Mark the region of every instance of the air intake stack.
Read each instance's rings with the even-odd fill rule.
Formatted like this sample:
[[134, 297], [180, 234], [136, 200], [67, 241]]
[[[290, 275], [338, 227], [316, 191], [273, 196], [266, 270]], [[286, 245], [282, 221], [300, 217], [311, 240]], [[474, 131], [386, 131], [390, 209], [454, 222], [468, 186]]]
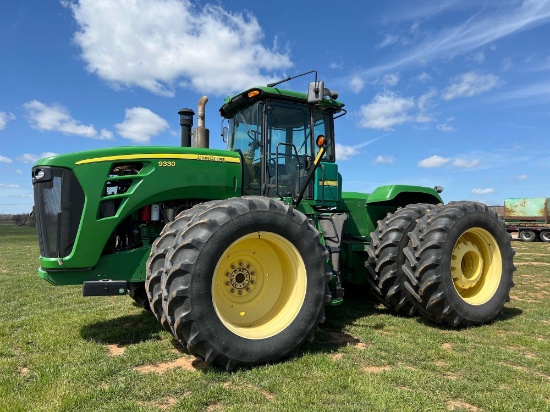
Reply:
[[191, 147], [191, 132], [193, 124], [193, 117], [195, 113], [192, 109], [183, 108], [178, 111], [179, 116], [180, 114], [181, 138], [181, 147]]

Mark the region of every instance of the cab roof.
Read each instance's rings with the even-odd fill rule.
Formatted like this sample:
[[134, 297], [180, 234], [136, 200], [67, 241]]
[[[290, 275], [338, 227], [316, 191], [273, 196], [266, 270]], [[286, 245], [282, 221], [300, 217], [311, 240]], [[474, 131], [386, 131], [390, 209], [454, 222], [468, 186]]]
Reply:
[[[220, 115], [226, 118], [231, 118], [235, 112], [255, 101], [270, 98], [285, 101], [302, 103], [303, 104], [308, 104], [307, 97], [305, 93], [265, 86], [261, 86], [248, 89], [232, 97], [227, 97], [224, 103], [220, 109]], [[310, 105], [315, 106], [324, 110], [329, 110], [335, 113], [339, 112], [344, 107], [344, 103], [336, 100], [324, 99], [322, 101]]]

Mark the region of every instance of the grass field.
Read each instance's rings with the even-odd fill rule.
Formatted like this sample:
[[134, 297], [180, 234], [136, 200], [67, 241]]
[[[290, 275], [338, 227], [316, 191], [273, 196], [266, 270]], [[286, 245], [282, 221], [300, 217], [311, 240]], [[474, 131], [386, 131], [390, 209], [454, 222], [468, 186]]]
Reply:
[[5, 225], [0, 227], [0, 411], [404, 411], [550, 411], [550, 244], [513, 242], [516, 251], [516, 285], [502, 315], [492, 324], [461, 331], [440, 328], [416, 318], [408, 319], [395, 316], [370, 300], [367, 291], [360, 297], [347, 298], [343, 306], [327, 309], [327, 321], [317, 330], [315, 342], [305, 346], [298, 356], [285, 362], [229, 373], [208, 367], [202, 362], [182, 352], [171, 336], [158, 325], [151, 314], [135, 306], [129, 297], [82, 298], [81, 287], [53, 287], [36, 276], [38, 249], [34, 228], [18, 228]]

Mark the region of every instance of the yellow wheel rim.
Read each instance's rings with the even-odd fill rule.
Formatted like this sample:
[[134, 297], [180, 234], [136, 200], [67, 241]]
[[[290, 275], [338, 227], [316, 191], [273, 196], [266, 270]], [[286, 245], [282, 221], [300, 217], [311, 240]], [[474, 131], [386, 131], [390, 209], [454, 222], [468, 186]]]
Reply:
[[457, 291], [464, 301], [473, 305], [481, 305], [489, 301], [494, 295], [500, 283], [502, 272], [502, 260], [500, 250], [494, 237], [487, 230], [480, 228], [471, 228], [462, 234], [456, 243], [452, 251], [451, 270], [454, 286]]
[[253, 339], [264, 339], [280, 333], [295, 319], [303, 305], [306, 293], [307, 279], [305, 265], [300, 254], [293, 244], [281, 236], [268, 232], [256, 232], [244, 236], [235, 241], [226, 249], [215, 268], [212, 285], [212, 297], [214, 308], [219, 318], [226, 327], [234, 333], [244, 338]]

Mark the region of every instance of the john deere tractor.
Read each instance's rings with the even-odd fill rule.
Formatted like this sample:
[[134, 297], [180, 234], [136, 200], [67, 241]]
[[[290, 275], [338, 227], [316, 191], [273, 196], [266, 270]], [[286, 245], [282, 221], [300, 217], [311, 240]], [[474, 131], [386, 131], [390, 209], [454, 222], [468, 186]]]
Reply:
[[151, 312], [158, 320], [187, 350], [209, 363], [231, 370], [237, 366], [263, 364], [289, 357], [314, 336], [317, 325], [324, 321], [324, 306], [342, 304], [345, 286], [368, 284], [383, 304], [401, 315], [421, 315], [436, 323], [459, 328], [490, 322], [500, 313], [513, 285], [513, 250], [503, 222], [483, 204], [465, 201], [443, 204], [439, 188], [399, 185], [378, 187], [370, 193], [343, 192], [335, 151], [334, 120], [346, 113], [336, 93], [326, 89], [316, 75], [306, 94], [277, 88], [280, 82], [249, 89], [225, 100], [219, 112], [228, 121], [223, 129], [227, 150], [208, 149], [209, 131], [204, 127], [206, 96], [198, 104], [198, 127], [192, 132], [194, 111], [181, 109], [182, 147], [124, 147], [86, 151], [43, 158], [32, 169], [40, 253], [39, 277], [55, 285], [83, 284], [83, 296], [128, 295]]

